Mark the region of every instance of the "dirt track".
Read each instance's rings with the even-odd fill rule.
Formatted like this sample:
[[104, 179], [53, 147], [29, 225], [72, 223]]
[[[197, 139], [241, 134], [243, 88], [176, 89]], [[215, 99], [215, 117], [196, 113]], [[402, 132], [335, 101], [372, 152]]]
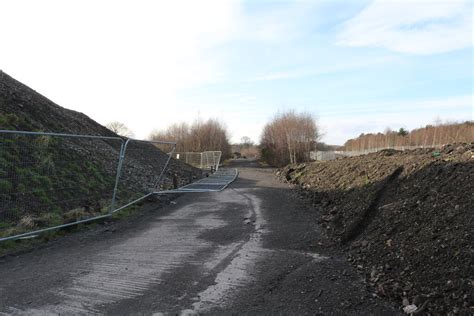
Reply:
[[251, 163], [239, 163], [240, 176], [237, 181], [221, 193], [189, 194], [179, 197], [172, 204], [159, 208], [148, 202], [140, 216], [119, 223], [100, 225], [86, 232], [78, 232], [29, 252], [0, 259], [0, 313], [15, 314], [57, 313], [66, 314], [89, 313], [123, 314], [138, 313], [191, 313], [250, 312], [256, 313], [271, 312], [307, 314], [396, 314], [395, 309], [368, 293], [360, 276], [339, 251], [323, 236], [315, 223], [317, 216], [313, 210], [308, 209], [289, 187], [278, 182], [272, 174], [272, 170], [257, 168]]

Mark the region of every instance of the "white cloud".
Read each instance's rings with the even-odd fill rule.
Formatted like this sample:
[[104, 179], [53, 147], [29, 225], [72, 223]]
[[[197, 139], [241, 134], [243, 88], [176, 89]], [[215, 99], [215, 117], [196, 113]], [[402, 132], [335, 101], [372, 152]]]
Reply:
[[345, 23], [342, 31], [339, 35], [337, 43], [340, 45], [358, 47], [379, 47], [398, 52], [416, 54], [430, 54], [447, 52], [472, 46], [473, 14], [472, 2], [468, 0], [430, 1], [412, 1], [402, 0], [396, 1], [376, 0], [357, 15]]
[[207, 0], [199, 1], [154, 1], [150, 0], [128, 1], [94, 1], [30, 0], [0, 1], [0, 27], [2, 38], [0, 45], [0, 68], [11, 75], [63, 106], [86, 113], [101, 123], [117, 120], [125, 123], [140, 137], [145, 137], [153, 128], [160, 127], [176, 119], [178, 91], [218, 80], [222, 72], [221, 61], [216, 54], [212, 54], [213, 49], [233, 36], [240, 11], [240, 3], [236, 1]]
[[261, 43], [281, 43], [290, 41], [298, 37], [303, 37], [306, 31], [305, 25], [314, 18], [314, 11], [322, 4], [314, 1], [282, 1], [275, 3], [278, 5], [271, 5], [273, 1], [269, 1], [264, 10], [258, 10], [249, 12], [241, 17], [238, 32], [239, 37], [246, 39], [254, 40]]
[[320, 66], [315, 68], [303, 69], [298, 69], [287, 71], [275, 72], [271, 72], [261, 76], [253, 77], [245, 81], [250, 83], [254, 82], [265, 81], [272, 81], [279, 80], [296, 79], [310, 76], [314, 76], [334, 73], [357, 69], [384, 63], [393, 62], [397, 60], [398, 58], [394, 56], [383, 56], [383, 57], [367, 59], [368, 60], [361, 60], [348, 63], [343, 63], [335, 65], [327, 66]]

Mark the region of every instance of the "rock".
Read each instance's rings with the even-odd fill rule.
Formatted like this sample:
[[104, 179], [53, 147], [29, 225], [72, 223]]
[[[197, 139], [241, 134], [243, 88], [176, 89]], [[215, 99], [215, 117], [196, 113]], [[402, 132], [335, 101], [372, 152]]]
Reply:
[[374, 267], [372, 267], [371, 273], [370, 275], [371, 279], [375, 279], [375, 278], [377, 274], [377, 269]]
[[403, 311], [408, 314], [411, 314], [417, 311], [418, 307], [417, 306], [412, 304], [413, 305], [408, 305], [403, 308]]

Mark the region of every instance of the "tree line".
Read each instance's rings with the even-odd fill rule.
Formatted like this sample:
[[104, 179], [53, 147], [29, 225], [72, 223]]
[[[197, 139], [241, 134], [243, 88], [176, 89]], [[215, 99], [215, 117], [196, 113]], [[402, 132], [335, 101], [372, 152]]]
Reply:
[[[249, 137], [242, 137], [241, 143], [231, 145], [227, 128], [223, 123], [216, 119], [198, 120], [191, 124], [185, 123], [175, 123], [166, 129], [154, 132], [148, 137], [152, 140], [165, 140], [177, 142], [177, 152], [183, 152], [222, 151], [224, 159], [232, 156], [239, 157], [258, 158], [274, 166], [282, 166], [292, 163], [306, 162], [310, 160], [310, 152], [314, 150], [337, 150], [356, 151], [377, 148], [404, 146], [433, 146], [451, 143], [468, 143], [474, 141], [474, 121], [469, 121], [458, 123], [443, 123], [439, 121], [431, 125], [409, 131], [403, 128], [395, 131], [388, 128], [382, 133], [374, 133], [362, 134], [358, 137], [345, 142], [344, 146], [332, 146], [319, 142], [321, 134], [316, 119], [309, 113], [299, 113], [292, 110], [275, 115], [264, 127], [260, 139], [260, 144], [256, 145]], [[107, 126], [123, 136], [129, 137], [134, 134], [123, 124], [115, 122]]]
[[425, 147], [442, 145], [450, 143], [469, 143], [474, 141], [474, 121], [469, 121], [458, 123], [443, 123], [438, 121], [434, 124], [408, 131], [401, 127], [398, 131], [394, 131], [388, 128], [382, 133], [374, 133], [362, 134], [356, 138], [347, 140], [344, 145], [344, 150], [349, 151], [357, 151], [378, 148], [404, 146], [425, 146]]
[[180, 123], [176, 123], [164, 130], [155, 131], [149, 136], [150, 140], [164, 140], [177, 142], [176, 152], [192, 152], [215, 151], [222, 151], [223, 158], [229, 158], [231, 155], [231, 146], [229, 138], [229, 134], [225, 125], [216, 119], [208, 119], [207, 121], [197, 120], [194, 123], [190, 124], [184, 122]]
[[[243, 137], [240, 144], [230, 145], [229, 134], [225, 125], [216, 119], [210, 119], [206, 121], [198, 120], [191, 124], [183, 122], [174, 124], [163, 130], [154, 131], [149, 137], [150, 140], [164, 140], [177, 142], [177, 152], [196, 152], [220, 150], [223, 154], [223, 158], [228, 158], [235, 154], [250, 158], [261, 158], [271, 165], [278, 166], [305, 161], [309, 161], [310, 151], [316, 148], [320, 135], [318, 126], [314, 117], [308, 113], [298, 113], [293, 110], [275, 115], [273, 119], [265, 125], [258, 146], [248, 137]], [[121, 122], [111, 122], [106, 126], [116, 133], [125, 137], [133, 137], [133, 132]]]

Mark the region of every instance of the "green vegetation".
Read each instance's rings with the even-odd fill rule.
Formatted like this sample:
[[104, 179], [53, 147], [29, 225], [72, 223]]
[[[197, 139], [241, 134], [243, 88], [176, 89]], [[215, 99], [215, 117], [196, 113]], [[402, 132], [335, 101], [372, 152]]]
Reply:
[[[29, 231], [71, 222], [107, 213], [115, 179], [113, 175], [107, 174], [103, 163], [87, 159], [77, 151], [69, 150], [71, 145], [67, 139], [47, 136], [39, 136], [3, 134], [0, 139], [0, 237], [15, 235]], [[14, 127], [20, 120], [17, 116], [0, 114], [0, 121], [3, 127]], [[78, 141], [73, 144], [87, 149], [88, 143]]]
[[29, 121], [22, 116], [17, 115], [12, 113], [0, 113], [0, 129], [7, 130], [28, 130], [32, 131], [36, 130], [34, 128]]
[[139, 209], [142, 204], [138, 203], [140, 204], [135, 204], [128, 207], [120, 211], [113, 214], [112, 217], [112, 218], [116, 220], [126, 218], [138, 212]]

